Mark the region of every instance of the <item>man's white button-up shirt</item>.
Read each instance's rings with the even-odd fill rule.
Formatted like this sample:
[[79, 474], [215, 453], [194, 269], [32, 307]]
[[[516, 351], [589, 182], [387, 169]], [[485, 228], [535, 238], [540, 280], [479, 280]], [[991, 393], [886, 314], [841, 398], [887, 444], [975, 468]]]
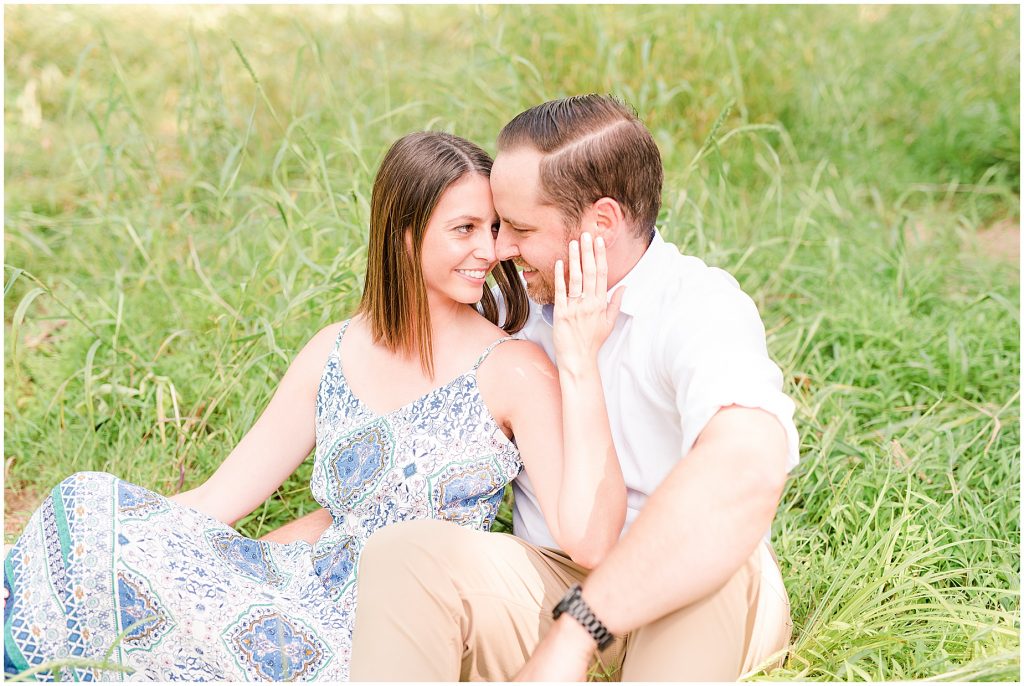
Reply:
[[[626, 287], [615, 327], [599, 352], [599, 366], [613, 439], [627, 489], [626, 532], [653, 491], [680, 460], [685, 458], [708, 421], [719, 409], [732, 405], [763, 409], [777, 417], [788, 437], [788, 470], [798, 464], [798, 436], [793, 421], [794, 402], [782, 392], [782, 373], [768, 355], [763, 324], [752, 299], [744, 293], [731, 275], [692, 256], [686, 256], [657, 233], [643, 257], [618, 285]], [[528, 476], [522, 472], [513, 484], [515, 494], [514, 533], [537, 546], [557, 547], [546, 525]], [[552, 325], [552, 307], [531, 303], [530, 317], [518, 337], [541, 345], [556, 365]]]

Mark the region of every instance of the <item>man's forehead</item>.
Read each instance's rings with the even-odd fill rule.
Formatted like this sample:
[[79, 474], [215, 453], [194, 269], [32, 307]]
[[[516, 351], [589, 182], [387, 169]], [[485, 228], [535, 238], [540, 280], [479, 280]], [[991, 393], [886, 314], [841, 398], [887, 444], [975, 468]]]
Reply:
[[521, 149], [498, 152], [492, 167], [491, 178], [492, 191], [496, 209], [503, 220], [510, 221], [517, 219], [525, 222], [539, 204], [539, 166], [537, 156]]
[[539, 173], [539, 164], [542, 157], [541, 152], [525, 147], [521, 147], [510, 150], [499, 151], [495, 158], [492, 170], [492, 176], [496, 171], [499, 176], [508, 174], [520, 177], [533, 178], [537, 177]]
[[494, 205], [500, 219], [504, 222], [521, 228], [532, 229], [543, 232], [550, 230], [563, 233], [562, 223], [563, 219], [557, 209], [541, 200], [539, 181], [540, 162], [544, 156], [540, 151], [527, 147], [520, 147], [510, 150], [500, 151], [495, 158], [491, 176]]

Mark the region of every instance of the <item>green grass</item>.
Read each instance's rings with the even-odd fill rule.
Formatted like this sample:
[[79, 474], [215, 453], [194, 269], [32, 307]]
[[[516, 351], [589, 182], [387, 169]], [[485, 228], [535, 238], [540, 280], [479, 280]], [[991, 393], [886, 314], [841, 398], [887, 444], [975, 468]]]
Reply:
[[[104, 470], [166, 493], [202, 483], [260, 413], [289, 360], [316, 329], [351, 314], [361, 290], [370, 186], [377, 163], [392, 140], [413, 129], [447, 129], [492, 149], [499, 126], [528, 105], [575, 92], [613, 92], [633, 103], [654, 134], [666, 163], [662, 232], [686, 251], [732, 272], [760, 306], [771, 350], [796, 401], [802, 460], [783, 497], [773, 537], [793, 604], [795, 643], [784, 667], [756, 678], [791, 680], [1018, 680], [1020, 638], [1019, 261], [986, 248], [997, 231], [1016, 233], [1019, 220], [1019, 9], [1015, 7], [733, 7], [651, 6], [136, 8], [8, 6], [5, 11], [5, 491], [9, 525], [13, 493], [33, 506], [47, 489], [74, 470]], [[255, 536], [312, 509], [306, 464], [239, 528]]]

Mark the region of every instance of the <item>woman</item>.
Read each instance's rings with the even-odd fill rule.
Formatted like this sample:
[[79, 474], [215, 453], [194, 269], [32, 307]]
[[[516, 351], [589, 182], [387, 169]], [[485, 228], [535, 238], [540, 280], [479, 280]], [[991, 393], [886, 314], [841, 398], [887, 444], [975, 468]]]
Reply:
[[[562, 474], [563, 450], [602, 457], [613, 451], [598, 374], [562, 386], [546, 354], [532, 344], [508, 338], [526, 319], [526, 297], [511, 263], [493, 271], [507, 308], [505, 331], [497, 326], [498, 308], [484, 281], [495, 265], [494, 236], [497, 226], [488, 180], [492, 160], [478, 146], [446, 133], [411, 133], [394, 144], [383, 160], [373, 187], [368, 265], [363, 298], [355, 318], [320, 331], [295, 357], [264, 413], [209, 480], [197, 488], [168, 499], [107, 474], [79, 473], [61, 482], [34, 515], [5, 562], [5, 671], [12, 673], [56, 659], [77, 658], [81, 663], [64, 668], [62, 678], [125, 678], [123, 665], [135, 670], [134, 678], [161, 680], [236, 680], [347, 679], [359, 552], [372, 532], [392, 522], [435, 517], [486, 530], [492, 524], [505, 486], [526, 465], [555, 538], [570, 555], [598, 556], [617, 539], [626, 511], [621, 474], [602, 483], [613, 495], [585, 490], [590, 480]], [[269, 497], [315, 447], [312, 494], [332, 515], [332, 526], [314, 543], [276, 544], [244, 538], [230, 527]], [[580, 291], [581, 264], [571, 269], [573, 296], [558, 312], [559, 324], [573, 332], [556, 352], [596, 362], [596, 351], [610, 331], [617, 308], [593, 288]], [[607, 499], [607, 506], [585, 519], [575, 513], [592, 511], [595, 497]]]

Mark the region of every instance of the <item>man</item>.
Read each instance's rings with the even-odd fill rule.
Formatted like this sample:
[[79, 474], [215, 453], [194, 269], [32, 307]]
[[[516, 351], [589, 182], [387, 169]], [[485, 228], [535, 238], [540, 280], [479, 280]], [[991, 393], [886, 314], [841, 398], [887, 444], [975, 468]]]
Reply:
[[763, 326], [753, 303], [728, 274], [680, 253], [655, 230], [663, 175], [660, 154], [650, 134], [629, 109], [610, 97], [587, 95], [548, 102], [521, 113], [502, 130], [491, 178], [495, 207], [501, 219], [496, 251], [499, 259], [514, 259], [522, 268], [532, 302], [530, 319], [520, 336], [539, 344], [553, 357], [551, 320], [555, 261], [566, 262], [567, 244], [587, 230], [606, 244], [609, 288], [627, 286], [615, 327], [601, 349], [599, 364], [615, 445], [627, 491], [627, 516], [621, 539], [589, 572], [555, 549], [527, 476], [515, 481], [514, 537], [473, 532], [444, 522], [407, 522], [378, 531], [363, 552], [352, 664], [352, 680], [547, 680], [610, 678], [626, 680], [728, 680], [781, 659], [790, 634], [789, 604], [767, 535], [787, 474], [798, 461], [792, 402], [781, 393], [782, 373], [768, 357]]

